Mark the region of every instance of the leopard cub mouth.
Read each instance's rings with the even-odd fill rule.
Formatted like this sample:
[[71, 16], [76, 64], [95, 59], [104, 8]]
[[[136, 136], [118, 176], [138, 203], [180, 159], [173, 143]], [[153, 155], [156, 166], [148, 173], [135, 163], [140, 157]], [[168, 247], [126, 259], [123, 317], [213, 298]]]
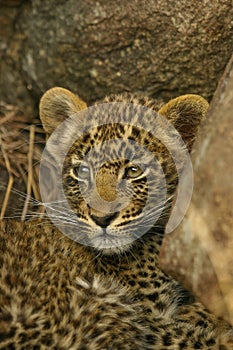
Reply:
[[101, 232], [96, 235], [91, 240], [91, 242], [94, 248], [101, 250], [104, 252], [106, 249], [111, 249], [111, 251], [116, 250], [120, 247], [120, 250], [125, 250], [128, 246], [132, 244], [133, 240], [129, 235], [117, 235], [117, 233], [114, 233], [109, 230], [111, 229], [105, 228], [101, 228], [102, 232]]

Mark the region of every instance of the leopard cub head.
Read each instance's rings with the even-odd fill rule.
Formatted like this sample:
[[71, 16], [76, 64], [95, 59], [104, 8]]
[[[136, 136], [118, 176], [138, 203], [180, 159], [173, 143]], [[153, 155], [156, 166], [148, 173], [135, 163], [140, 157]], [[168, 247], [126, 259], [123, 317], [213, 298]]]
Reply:
[[[40, 115], [48, 140], [41, 164], [51, 161], [54, 177], [48, 176], [53, 179], [49, 185], [42, 185], [46, 208], [52, 221], [65, 233], [73, 239], [108, 254], [118, 253], [129, 249], [135, 240], [149, 232], [153, 235], [163, 232], [170, 215], [172, 203], [179, 180], [179, 176], [185, 168], [188, 158], [187, 154], [191, 149], [200, 123], [208, 108], [208, 103], [199, 95], [185, 95], [174, 99], [161, 107], [154, 101], [129, 95], [116, 95], [88, 108], [80, 98], [66, 89], [56, 87], [49, 90], [43, 95], [40, 104]], [[39, 181], [45, 184], [45, 171]]]

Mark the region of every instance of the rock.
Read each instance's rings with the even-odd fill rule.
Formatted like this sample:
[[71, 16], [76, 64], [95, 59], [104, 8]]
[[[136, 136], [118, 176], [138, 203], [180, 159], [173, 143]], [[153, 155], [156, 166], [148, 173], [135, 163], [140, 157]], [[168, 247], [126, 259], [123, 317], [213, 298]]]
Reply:
[[82, 98], [90, 103], [109, 94], [125, 91], [140, 92], [152, 97], [160, 96], [166, 99], [185, 93], [198, 93], [209, 99], [212, 97], [219, 79], [231, 54], [233, 43], [232, 17], [233, 13], [231, 0], [193, 2], [182, 0], [175, 3], [167, 0], [149, 1], [145, 2], [134, 0], [127, 2], [123, 0], [117, 1], [71, 0], [67, 1], [41, 0], [27, 1], [10, 1], [12, 7], [15, 2], [15, 8], [9, 7], [6, 1], [0, 3], [0, 12], [4, 11], [4, 17], [10, 16], [1, 32], [3, 50], [2, 55], [2, 76], [0, 86], [0, 98], [11, 103], [19, 105], [30, 114], [42, 93], [47, 89], [55, 85], [63, 86], [79, 93]]
[[233, 181], [232, 151], [233, 147], [233, 120], [232, 116], [233, 100], [233, 57], [232, 57], [220, 82], [210, 107], [207, 119], [193, 153], [194, 181], [194, 187], [193, 196], [189, 210], [182, 223], [176, 231], [166, 236], [161, 255], [161, 266], [172, 275], [179, 276], [186, 286], [192, 288], [194, 292], [211, 311], [229, 321], [233, 324], [233, 257], [232, 253], [233, 245], [232, 229], [233, 225], [233, 207], [232, 203]]

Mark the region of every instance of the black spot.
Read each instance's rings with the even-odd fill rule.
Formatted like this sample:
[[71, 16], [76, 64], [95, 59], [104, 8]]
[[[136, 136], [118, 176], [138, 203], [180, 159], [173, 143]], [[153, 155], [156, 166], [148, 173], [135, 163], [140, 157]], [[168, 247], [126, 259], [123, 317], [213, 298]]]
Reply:
[[[155, 288], [159, 288], [161, 285], [162, 284], [158, 281], [154, 281], [153, 284]], [[152, 278], [152, 275], [151, 276]]]
[[136, 282], [134, 280], [130, 280], [128, 281], [129, 285], [134, 286], [136, 285]]
[[206, 341], [206, 345], [209, 346], [211, 346], [215, 344], [216, 343], [214, 339], [212, 338], [210, 338], [210, 339]]
[[187, 344], [185, 341], [181, 341], [183, 342], [179, 343], [179, 348], [181, 349], [185, 349]]
[[134, 127], [132, 129], [132, 136], [134, 136], [135, 138], [139, 138], [138, 137], [140, 134], [140, 130], [138, 128]]
[[122, 219], [129, 219], [130, 218], [130, 214], [124, 214], [126, 215], [122, 215]]
[[144, 271], [140, 271], [138, 274], [139, 276], [144, 277], [148, 277], [148, 273]]
[[148, 282], [140, 281], [138, 282], [140, 283], [138, 283], [140, 287], [144, 288], [148, 288], [149, 287], [149, 283]]
[[163, 345], [168, 346], [172, 344], [171, 335], [170, 333], [166, 333], [163, 337]]
[[76, 184], [76, 182], [72, 177], [68, 176], [67, 178], [66, 176], [64, 183], [66, 183], [64, 184], [68, 186], [71, 185]]
[[50, 321], [46, 321], [44, 324], [45, 329], [50, 329], [51, 328], [51, 324]]
[[201, 343], [199, 342], [195, 342], [194, 345], [194, 349], [202, 349], [203, 347]]
[[202, 328], [207, 328], [208, 326], [208, 325], [205, 321], [201, 320], [200, 320], [196, 323], [196, 327], [199, 326]]
[[8, 345], [7, 348], [9, 350], [16, 350], [16, 348], [14, 344], [12, 343]]
[[9, 313], [5, 314], [4, 313], [1, 317], [1, 321], [10, 322], [14, 319], [13, 318], [11, 314]]
[[148, 295], [147, 296], [147, 297], [150, 301], [155, 302], [158, 298], [158, 293], [156, 292]]
[[3, 341], [9, 338], [13, 338], [16, 332], [16, 327], [12, 327], [8, 333], [2, 333], [0, 329], [0, 341]]
[[91, 148], [90, 147], [86, 147], [88, 148], [85, 148], [85, 155], [88, 154]]
[[178, 289], [177, 287], [180, 296], [178, 304], [180, 306], [184, 305], [188, 305], [192, 304], [195, 300], [194, 296], [188, 291], [182, 287], [183, 286], [178, 285]]
[[153, 254], [155, 252], [154, 247], [152, 248], [151, 246], [148, 250], [148, 252]]
[[194, 330], [189, 330], [187, 333], [188, 338], [189, 337], [193, 335], [194, 334]]
[[117, 124], [118, 127], [120, 132], [123, 133], [124, 133], [124, 126], [121, 124]]
[[197, 310], [197, 315], [198, 313], [201, 317], [206, 318], [206, 314], [204, 312], [198, 311]]
[[89, 134], [85, 134], [83, 137], [82, 141], [85, 142], [87, 142], [89, 140], [90, 136]]
[[133, 136], [132, 135], [128, 137], [128, 139], [133, 141], [137, 141], [137, 139]]
[[158, 329], [152, 325], [149, 326], [149, 327], [151, 331], [153, 331], [155, 334], [158, 330]]
[[[153, 272], [150, 276], [152, 278], [157, 278], [157, 273]], [[157, 281], [156, 281], [156, 283], [161, 283]], [[159, 285], [160, 287], [160, 284]]]
[[181, 336], [183, 333], [183, 332], [182, 328], [177, 328], [176, 331], [176, 335], [177, 335]]
[[41, 340], [41, 344], [48, 346], [52, 346], [52, 340], [50, 336], [49, 338], [46, 334], [46, 337], [43, 336]]
[[142, 263], [141, 264], [137, 264], [136, 266], [138, 270], [139, 269], [144, 268], [144, 264]]
[[166, 304], [160, 301], [157, 303], [156, 302], [156, 306], [159, 310], [163, 311], [162, 310], [166, 309]]
[[148, 308], [145, 310], [146, 315], [147, 314], [151, 314], [152, 313], [152, 309]]
[[165, 276], [159, 276], [159, 280], [163, 282], [164, 283], [168, 281], [168, 278]]
[[5, 284], [12, 285], [12, 280], [11, 276], [12, 278], [11, 274], [7, 274], [5, 277], [5, 281], [7, 283]]
[[156, 337], [153, 335], [151, 334], [146, 336], [146, 340], [148, 344], [154, 344], [156, 341]]

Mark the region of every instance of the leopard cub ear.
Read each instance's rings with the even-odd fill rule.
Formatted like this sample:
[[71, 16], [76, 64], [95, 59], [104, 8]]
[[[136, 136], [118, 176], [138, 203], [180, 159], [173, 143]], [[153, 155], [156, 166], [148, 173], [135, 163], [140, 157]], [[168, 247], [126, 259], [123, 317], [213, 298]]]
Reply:
[[167, 118], [174, 126], [177, 129], [186, 145], [187, 148], [190, 152], [201, 122], [205, 118], [209, 105], [207, 101], [202, 97], [197, 95], [187, 94], [171, 100], [166, 104], [159, 109], [158, 113]]
[[60, 87], [55, 87], [48, 90], [42, 97], [40, 101], [39, 110], [40, 116], [44, 129], [48, 136], [56, 129], [56, 127], [66, 119], [75, 113], [87, 107], [86, 103], [82, 101], [79, 97], [68, 90]]

